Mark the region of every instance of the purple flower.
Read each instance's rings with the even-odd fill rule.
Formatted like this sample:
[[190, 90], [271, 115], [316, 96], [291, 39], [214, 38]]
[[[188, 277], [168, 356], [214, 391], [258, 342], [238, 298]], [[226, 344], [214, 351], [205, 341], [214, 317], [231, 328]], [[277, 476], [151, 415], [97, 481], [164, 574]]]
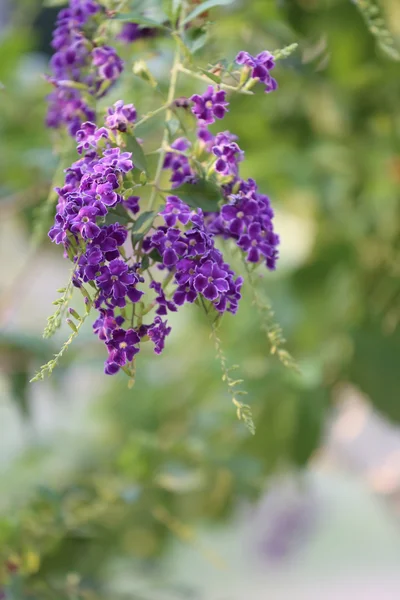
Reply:
[[61, 87], [57, 87], [54, 91], [47, 96], [48, 108], [46, 119], [46, 125], [51, 128], [58, 128], [65, 124], [71, 136], [75, 136], [81, 125], [82, 121], [89, 120], [91, 121], [95, 119], [95, 113], [91, 107], [80, 97], [80, 91], [73, 89], [65, 89]]
[[254, 200], [239, 196], [237, 197], [233, 196], [232, 198], [233, 204], [225, 204], [221, 209], [221, 216], [224, 221], [228, 223], [229, 232], [235, 236], [238, 236], [244, 229], [258, 215], [259, 211], [258, 203]]
[[180, 285], [188, 284], [193, 288], [193, 282], [196, 275], [196, 269], [197, 263], [193, 259], [185, 258], [179, 261], [176, 265], [175, 281]]
[[48, 235], [52, 242], [59, 244], [61, 243], [66, 244], [67, 242], [67, 236], [64, 219], [60, 214], [55, 214], [55, 221], [54, 225], [50, 229]]
[[262, 52], [254, 57], [247, 52], [243, 51], [236, 56], [236, 63], [240, 65], [245, 65], [251, 68], [251, 77], [265, 84], [265, 92], [267, 93], [277, 89], [277, 81], [270, 75], [270, 71], [275, 67], [275, 63], [273, 55], [267, 51]]
[[89, 151], [93, 148], [97, 149], [98, 146], [101, 139], [109, 140], [108, 131], [104, 128], [97, 129], [96, 125], [94, 123], [87, 121], [82, 124], [80, 129], [76, 132], [77, 150], [79, 154]]
[[92, 240], [92, 244], [98, 246], [107, 261], [111, 261], [120, 256], [120, 254], [117, 248], [123, 245], [126, 240], [128, 233], [125, 227], [118, 224], [120, 223], [115, 223], [108, 226], [103, 226], [98, 236]]
[[124, 322], [124, 317], [120, 316], [115, 317], [113, 309], [100, 309], [100, 316], [93, 324], [93, 330], [96, 335], [102, 340], [109, 340], [111, 336], [113, 331], [121, 326]]
[[79, 270], [79, 274], [84, 281], [93, 281], [98, 273], [100, 269], [100, 265], [104, 260], [104, 256], [99, 246], [91, 244], [89, 244], [87, 249], [85, 253], [79, 258], [78, 264], [80, 268]]
[[185, 253], [187, 248], [187, 245], [179, 230], [175, 229], [160, 228], [151, 238], [152, 243], [159, 251], [162, 256], [163, 264], [168, 268], [174, 266]]
[[[115, 192], [115, 186], [114, 182], [107, 179], [98, 183], [95, 188], [97, 197], [100, 202], [107, 207], [113, 207], [121, 199], [120, 195]], [[109, 176], [116, 179], [114, 173]], [[117, 185], [118, 188], [118, 182]]]
[[132, 329], [124, 330], [119, 328], [112, 331], [110, 338], [106, 343], [108, 349], [109, 355], [105, 364], [105, 373], [110, 375], [115, 373], [128, 362], [132, 361], [134, 357], [139, 351], [140, 336]]
[[173, 151], [167, 152], [164, 160], [163, 169], [172, 169], [172, 174], [170, 179], [173, 188], [178, 187], [184, 183], [193, 182], [196, 177], [190, 165], [189, 159], [181, 153], [186, 151], [191, 145], [187, 139], [182, 137], [177, 139], [171, 146], [176, 152]]
[[229, 269], [230, 276], [228, 280], [229, 288], [226, 294], [221, 294], [219, 299], [213, 304], [216, 310], [222, 313], [227, 311], [233, 314], [237, 313], [238, 305], [239, 301], [241, 297], [241, 289], [243, 282], [243, 278], [241, 277], [233, 278], [233, 272]]
[[202, 125], [201, 124], [197, 130], [197, 136], [200, 141], [208, 147], [211, 147], [215, 136], [210, 132], [206, 126]]
[[269, 242], [268, 235], [259, 223], [252, 223], [248, 229], [248, 233], [241, 235], [238, 242], [238, 246], [247, 252], [247, 258], [249, 262], [258, 263], [261, 255], [267, 258], [271, 257], [273, 248]]
[[121, 31], [117, 37], [120, 40], [125, 43], [131, 43], [139, 39], [144, 38], [149, 38], [154, 36], [158, 33], [156, 29], [146, 27], [142, 27], [136, 23], [128, 22], [124, 23]]
[[129, 196], [129, 197], [122, 201], [123, 206], [134, 214], [137, 214], [140, 210], [139, 204], [140, 198], [139, 196]]
[[209, 236], [204, 229], [196, 226], [190, 230], [185, 232], [185, 238], [187, 242], [187, 257], [193, 257], [198, 255], [203, 256], [213, 247], [213, 243]]
[[222, 269], [217, 264], [213, 264], [211, 260], [207, 260], [197, 271], [197, 275], [194, 281], [194, 287], [199, 292], [208, 300], [213, 301], [217, 299], [221, 292], [227, 292], [229, 288], [228, 282], [226, 280], [228, 273]]
[[188, 284], [183, 284], [178, 286], [173, 295], [173, 299], [176, 304], [180, 306], [186, 302], [193, 303], [196, 299], [198, 295], [197, 291], [187, 283]]
[[92, 0], [70, 0], [70, 4], [69, 8], [65, 12], [69, 11], [71, 20], [75, 22], [80, 25], [84, 25], [90, 18], [100, 10], [100, 7], [98, 3]]
[[100, 233], [100, 229], [98, 225], [96, 225], [96, 218], [99, 214], [98, 209], [92, 206], [86, 206], [81, 208], [75, 218], [73, 218], [70, 229], [74, 233], [79, 231], [84, 239], [91, 239], [96, 237]]
[[157, 294], [155, 301], [158, 306], [156, 313], [158, 315], [163, 316], [167, 315], [167, 309], [175, 313], [177, 309], [174, 303], [166, 298], [164, 291], [160, 282], [152, 281], [149, 286], [152, 290], [153, 288]]
[[127, 265], [123, 260], [115, 259], [110, 262], [108, 266], [105, 265], [100, 268], [100, 274], [96, 278], [96, 282], [100, 290], [104, 293], [106, 297], [111, 297], [116, 300], [123, 299], [126, 295], [130, 298], [132, 302], [137, 302], [143, 294], [134, 287], [138, 280], [137, 276], [129, 270]]
[[214, 86], [209, 86], [203, 95], [194, 95], [190, 98], [194, 105], [192, 109], [193, 114], [197, 117], [201, 124], [212, 124], [215, 120], [215, 118], [222, 119], [227, 111], [228, 102], [225, 101], [226, 93], [222, 90], [215, 91]]
[[187, 204], [186, 204], [176, 196], [168, 196], [166, 199], [166, 204], [164, 210], [159, 213], [163, 217], [165, 222], [168, 227], [173, 227], [176, 223], [178, 221], [185, 225], [189, 222], [191, 215], [192, 211]]
[[156, 316], [153, 323], [147, 330], [147, 334], [155, 346], [154, 350], [156, 354], [160, 354], [164, 348], [165, 340], [166, 336], [171, 332], [171, 328], [167, 326], [167, 321], [162, 321], [161, 316]]
[[131, 158], [132, 155], [131, 152], [122, 152], [118, 146], [113, 148], [108, 148], [103, 152], [103, 156], [94, 167], [95, 172], [104, 173], [104, 167], [109, 166], [122, 172], [123, 173], [127, 173], [134, 168]]
[[212, 151], [215, 156], [217, 156], [215, 167], [218, 172], [224, 175], [232, 175], [236, 176], [238, 173], [238, 163], [242, 161], [244, 157], [244, 152], [241, 150], [236, 142], [237, 136], [233, 135], [227, 131], [222, 133], [217, 134], [213, 142]]
[[120, 100], [115, 103], [113, 107], [108, 108], [108, 115], [105, 120], [105, 125], [111, 129], [116, 129], [122, 132], [127, 131], [129, 124], [133, 123], [136, 119], [137, 114], [134, 105], [130, 104], [124, 105], [122, 100]]
[[95, 47], [92, 53], [93, 65], [97, 67], [101, 80], [113, 82], [117, 79], [122, 72], [123, 68], [123, 62], [112, 47], [108, 46]]

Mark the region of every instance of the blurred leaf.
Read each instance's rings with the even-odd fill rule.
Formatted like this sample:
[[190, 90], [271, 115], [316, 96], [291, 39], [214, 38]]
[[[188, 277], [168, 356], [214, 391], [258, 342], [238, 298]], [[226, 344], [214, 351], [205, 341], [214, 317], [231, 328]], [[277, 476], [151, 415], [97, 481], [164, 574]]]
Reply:
[[157, 213], [153, 211], [146, 211], [139, 215], [131, 230], [132, 234], [132, 243], [135, 244], [143, 239], [143, 238], [150, 229], [152, 227], [153, 221]]
[[326, 411], [328, 404], [328, 391], [321, 389], [300, 391], [297, 396], [297, 406], [293, 432], [291, 438], [291, 458], [294, 464], [300, 467], [304, 467], [313, 453], [320, 445], [324, 428]]
[[12, 398], [16, 401], [21, 412], [25, 417], [29, 415], [28, 390], [28, 386], [30, 377], [27, 367], [23, 369], [13, 370], [10, 376]]
[[205, 211], [210, 211], [210, 212], [218, 210], [218, 204], [222, 199], [220, 190], [215, 184], [208, 180], [200, 179], [195, 183], [191, 184], [187, 183], [174, 190], [169, 191], [172, 194], [176, 194], [185, 202], [190, 206], [194, 208], [200, 208]]
[[136, 24], [141, 25], [145, 27], [156, 28], [167, 30], [169, 29], [161, 22], [151, 19], [147, 18], [142, 15], [132, 12], [134, 13], [122, 13], [117, 15], [113, 18], [114, 20], [126, 22], [126, 21], [135, 23]]
[[146, 225], [150, 227], [154, 218], [157, 213], [154, 211], [146, 211], [139, 215], [139, 216], [136, 220], [132, 228], [132, 232], [137, 232], [141, 230], [146, 229]]
[[184, 41], [181, 37], [181, 36], [177, 34], [173, 34], [174, 39], [180, 48], [182, 54], [189, 63], [193, 63], [193, 59], [191, 51]]
[[30, 355], [41, 358], [47, 355], [52, 347], [50, 343], [36, 335], [24, 333], [16, 330], [10, 331], [5, 330], [0, 332], [0, 350], [6, 352], [11, 350], [23, 351]]
[[149, 254], [148, 256], [153, 260], [156, 262], [162, 262], [162, 257], [158, 250], [155, 248], [153, 248], [153, 249]]
[[200, 67], [200, 71], [202, 71], [206, 76], [212, 80], [217, 83], [220, 83], [221, 81], [221, 77], [213, 73], [212, 73], [205, 69], [201, 68]]
[[176, 134], [180, 127], [180, 123], [179, 119], [172, 117], [174, 118], [169, 119], [166, 123], [169, 132], [171, 136], [174, 136]]
[[43, 6], [46, 7], [59, 7], [64, 6], [67, 4], [67, 0], [43, 0]]
[[127, 142], [127, 150], [132, 153], [132, 158], [134, 166], [144, 172], [148, 175], [148, 169], [147, 160], [141, 145], [137, 140], [135, 136], [129, 134]]
[[234, 0], [207, 0], [200, 4], [192, 11], [189, 14], [183, 21], [182, 24], [186, 24], [188, 23], [208, 10], [217, 6], [226, 6], [233, 3]]
[[399, 394], [400, 378], [399, 364], [400, 350], [400, 332], [398, 331], [389, 336], [383, 334], [378, 324], [369, 324], [363, 328], [356, 331], [353, 338], [354, 344], [354, 354], [349, 373], [351, 381], [359, 387], [370, 399], [376, 409], [385, 416], [396, 423], [400, 423], [400, 398]]
[[204, 47], [209, 39], [209, 35], [207, 30], [204, 30], [200, 29], [199, 31], [198, 29], [198, 33], [196, 36], [192, 36], [188, 44], [192, 53], [194, 54]]
[[182, 4], [182, 0], [163, 0], [162, 5], [164, 11], [168, 16], [173, 24], [175, 25], [176, 20], [178, 16], [178, 13]]

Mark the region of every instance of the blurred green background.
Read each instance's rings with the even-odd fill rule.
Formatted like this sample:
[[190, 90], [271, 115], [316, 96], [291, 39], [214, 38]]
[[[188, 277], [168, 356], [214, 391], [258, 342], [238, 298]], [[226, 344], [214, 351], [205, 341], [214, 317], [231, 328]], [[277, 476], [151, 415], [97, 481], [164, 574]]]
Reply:
[[[49, 381], [28, 384], [37, 367], [47, 361], [68, 335], [64, 327], [52, 341], [40, 337], [57, 290], [68, 278], [68, 264], [45, 237], [54, 210], [47, 197], [59, 159], [53, 149], [54, 135], [44, 128], [47, 65], [51, 31], [57, 11], [37, 1], [8, 1], [0, 6], [0, 245], [2, 272], [0, 284], [0, 475], [0, 597], [9, 600], [130, 600], [365, 599], [399, 600], [400, 594], [398, 563], [400, 555], [400, 327], [400, 64], [380, 49], [355, 4], [347, 0], [242, 0], [214, 13], [213, 38], [196, 59], [203, 67], [245, 49], [252, 53], [299, 42], [299, 50], [276, 65], [277, 92], [267, 96], [259, 89], [254, 97], [234, 96], [223, 127], [236, 133], [246, 154], [242, 175], [255, 178], [263, 192], [271, 196], [281, 240], [281, 256], [276, 274], [257, 272], [256, 289], [265, 306], [270, 301], [301, 374], [287, 368], [272, 355], [266, 331], [272, 317], [258, 314], [248, 283], [238, 316], [225, 318], [220, 332], [223, 350], [244, 382], [257, 430], [253, 438], [238, 420], [221, 374], [207, 319], [191, 305], [170, 320], [174, 329], [160, 358], [147, 349], [139, 357], [135, 387], [128, 389], [126, 378], [103, 376], [104, 349], [87, 326]], [[168, 41], [155, 39], [120, 49], [128, 63], [144, 58], [157, 77], [165, 77], [171, 49]], [[107, 100], [134, 101], [142, 115], [158, 100], [128, 67], [122, 82]], [[394, 39], [400, 38], [400, 6], [397, 0], [386, 0], [380, 4]], [[142, 135], [157, 147], [159, 132], [156, 121]], [[193, 82], [181, 79], [180, 94], [194, 93]], [[232, 260], [239, 272], [243, 267], [233, 253]]]

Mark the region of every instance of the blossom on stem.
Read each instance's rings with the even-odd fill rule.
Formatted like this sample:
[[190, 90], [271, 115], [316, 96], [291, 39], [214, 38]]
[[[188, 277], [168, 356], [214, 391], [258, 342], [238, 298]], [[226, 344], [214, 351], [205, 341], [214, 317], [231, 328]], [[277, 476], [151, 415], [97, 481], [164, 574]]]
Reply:
[[131, 43], [139, 39], [149, 38], [154, 37], [157, 33], [157, 29], [148, 27], [143, 27], [133, 22], [127, 22], [123, 24], [121, 31], [117, 36], [119, 40], [125, 43]]
[[105, 373], [110, 375], [118, 372], [120, 368], [124, 366], [128, 362], [132, 361], [134, 357], [139, 351], [140, 338], [137, 332], [132, 329], [125, 330], [121, 328], [118, 328], [112, 331], [110, 338], [106, 342], [109, 355], [105, 363]]
[[160, 354], [164, 348], [166, 336], [171, 332], [171, 327], [168, 326], [167, 321], [163, 321], [160, 316], [156, 316], [152, 325], [149, 326], [147, 330], [147, 334], [151, 340], [154, 344], [154, 350], [156, 354]]
[[194, 104], [192, 111], [202, 125], [214, 123], [215, 118], [222, 119], [227, 111], [228, 102], [226, 100], [226, 92], [218, 89], [216, 91], [211, 84], [203, 95], [194, 94], [190, 99]]
[[82, 121], [96, 121], [96, 114], [89, 97], [99, 98], [103, 96], [120, 75], [123, 69], [123, 63], [116, 53], [114, 49], [108, 46], [99, 46], [93, 47], [92, 34], [95, 15], [101, 11], [101, 5], [93, 0], [69, 0], [69, 7], [60, 11], [57, 18], [56, 27], [53, 33], [52, 46], [55, 52], [51, 59], [50, 64], [52, 73], [47, 79], [56, 88], [48, 95], [48, 110], [46, 122], [49, 127], [56, 128], [65, 125], [70, 135], [74, 136], [80, 128]]
[[215, 165], [215, 170], [223, 175], [230, 175], [237, 176], [238, 172], [238, 163], [244, 160], [244, 153], [240, 148], [236, 142], [237, 136], [234, 135], [227, 131], [217, 134], [212, 142], [212, 152], [217, 158]]
[[265, 84], [265, 92], [268, 93], [277, 89], [277, 81], [270, 75], [270, 71], [275, 67], [275, 63], [273, 55], [267, 51], [262, 52], [255, 56], [254, 57], [245, 51], [241, 51], [235, 59], [237, 64], [248, 66], [251, 70], [251, 78], [258, 80]]
[[122, 100], [115, 102], [112, 108], [108, 108], [108, 115], [105, 120], [106, 126], [112, 129], [116, 129], [122, 132], [125, 132], [130, 124], [134, 123], [136, 119], [137, 115], [136, 110], [133, 104], [129, 104], [125, 105]]

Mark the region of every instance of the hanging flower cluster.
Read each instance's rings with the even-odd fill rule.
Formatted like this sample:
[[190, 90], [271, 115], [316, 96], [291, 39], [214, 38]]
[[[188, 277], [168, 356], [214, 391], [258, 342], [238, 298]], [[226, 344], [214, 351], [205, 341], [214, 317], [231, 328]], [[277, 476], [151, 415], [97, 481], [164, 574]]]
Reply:
[[69, 7], [60, 11], [53, 35], [52, 46], [55, 51], [50, 63], [52, 74], [48, 79], [53, 85], [55, 89], [48, 97], [48, 103], [47, 126], [55, 128], [65, 125], [71, 135], [75, 134], [84, 120], [95, 120], [95, 113], [93, 99], [102, 97], [112, 84], [117, 80], [123, 69], [123, 63], [112, 47], [104, 45], [98, 45], [93, 37], [96, 30], [96, 20], [100, 18], [102, 9], [99, 3], [93, 0], [70, 0]]
[[[120, 100], [108, 109], [102, 122], [97, 123], [97, 116], [87, 102], [87, 96], [99, 97], [106, 92], [122, 71], [122, 63], [114, 49], [106, 45], [96, 45], [94, 19], [108, 18], [99, 4], [91, 0], [70, 0], [69, 8], [60, 12], [53, 40], [56, 51], [51, 63], [55, 90], [49, 97], [48, 124], [53, 127], [66, 127], [75, 137], [79, 159], [66, 169], [64, 184], [56, 189], [58, 200], [54, 224], [48, 234], [52, 241], [63, 246], [65, 254], [74, 264], [72, 284], [81, 289], [88, 307], [98, 311], [92, 330], [106, 345], [105, 374], [116, 374], [121, 368], [131, 375], [134, 358], [145, 341], [153, 342], [155, 353], [160, 353], [171, 330], [166, 317], [185, 303], [196, 303], [207, 311], [236, 313], [239, 304], [243, 279], [234, 273], [217, 244], [218, 238], [233, 240], [249, 263], [263, 263], [270, 269], [275, 269], [279, 240], [273, 229], [273, 212], [268, 197], [260, 193], [255, 181], [240, 178], [240, 163], [245, 159], [236, 136], [228, 131], [213, 134], [208, 127], [224, 117], [229, 108], [224, 82], [208, 86], [204, 93], [185, 98], [177, 96], [176, 81], [181, 62], [174, 63], [175, 76], [171, 80], [164, 133], [155, 180], [141, 185], [133, 175], [135, 167], [131, 152], [125, 150], [135, 130], [138, 115], [135, 107]], [[242, 51], [235, 60], [242, 70], [240, 91], [250, 89], [254, 79], [264, 83], [267, 92], [277, 88], [270, 72], [274, 67], [274, 57], [266, 51], [255, 57]], [[167, 120], [178, 107], [191, 108], [194, 136], [174, 138], [169, 131]], [[120, 34], [123, 39], [144, 37], [148, 34], [134, 23], [126, 23]], [[170, 192], [162, 191], [160, 180], [168, 176]], [[143, 142], [135, 138], [135, 143], [144, 154]], [[70, 317], [68, 322], [75, 331], [76, 327]], [[70, 308], [70, 316], [78, 315]], [[141, 195], [134, 195], [136, 187]]]

